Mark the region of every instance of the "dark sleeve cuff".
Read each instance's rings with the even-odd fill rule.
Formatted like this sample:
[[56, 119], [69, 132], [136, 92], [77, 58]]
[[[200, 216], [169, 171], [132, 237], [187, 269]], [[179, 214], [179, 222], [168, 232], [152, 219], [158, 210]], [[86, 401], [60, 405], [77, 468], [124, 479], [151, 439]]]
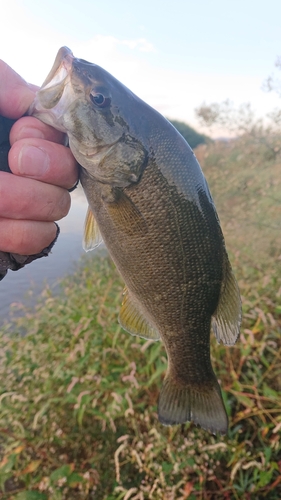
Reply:
[[49, 246], [45, 248], [40, 252], [36, 254], [32, 255], [21, 255], [12, 253], [2, 252], [0, 250], [0, 281], [5, 277], [9, 269], [14, 271], [18, 270], [22, 268], [26, 265], [39, 258], [48, 256], [58, 238], [60, 231], [59, 227], [55, 222], [57, 229], [56, 237]]

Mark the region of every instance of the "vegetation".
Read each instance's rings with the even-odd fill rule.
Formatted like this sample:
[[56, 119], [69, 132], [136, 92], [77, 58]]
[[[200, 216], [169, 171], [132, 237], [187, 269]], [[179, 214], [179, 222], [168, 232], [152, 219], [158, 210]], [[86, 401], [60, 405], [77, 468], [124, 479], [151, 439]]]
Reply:
[[46, 289], [35, 312], [27, 312], [13, 324], [14, 336], [9, 333], [10, 324], [3, 328], [0, 343], [1, 368], [0, 425], [0, 484], [3, 500], [54, 500], [58, 499], [139, 500], [231, 500], [267, 499], [276, 500], [281, 498], [281, 264], [281, 194], [280, 161], [278, 156], [268, 156], [267, 148], [246, 136], [227, 143], [212, 143], [198, 148], [197, 153], [206, 175], [218, 209], [234, 269], [241, 289], [244, 316], [241, 336], [236, 346], [229, 348], [217, 344], [212, 335], [212, 361], [221, 384], [230, 422], [228, 436], [214, 436], [190, 424], [167, 428], [158, 424], [156, 411], [157, 399], [166, 367], [166, 356], [162, 344], [132, 337], [119, 327], [117, 317], [122, 297], [122, 283], [110, 261], [103, 255], [85, 260], [74, 275], [63, 282], [61, 296], [55, 297]]
[[206, 135], [198, 133], [195, 129], [188, 125], [184, 122], [175, 120], [169, 120], [185, 139], [188, 143], [192, 149], [196, 148], [198, 145], [203, 144], [210, 142], [211, 139], [206, 136]]
[[[278, 77], [273, 73], [266, 79], [263, 86], [265, 91], [278, 93], [277, 94], [280, 98], [281, 96], [281, 82], [280, 77]], [[275, 62], [275, 66], [280, 72], [281, 68], [281, 56], [278, 56]], [[279, 108], [279, 112], [281, 115], [281, 112]]]
[[[212, 130], [215, 127], [222, 128], [227, 135], [240, 139], [239, 144], [240, 148], [258, 146], [257, 154], [263, 159], [265, 150], [267, 154], [267, 159], [276, 158], [280, 155], [281, 149], [281, 136], [280, 132], [281, 118], [281, 109], [276, 109], [266, 115], [265, 118], [257, 118], [254, 111], [249, 103], [245, 103], [236, 108], [231, 101], [228, 99], [220, 103], [204, 104], [195, 110], [197, 117], [203, 126], [208, 127]], [[262, 152], [259, 151], [259, 147], [262, 147]]]

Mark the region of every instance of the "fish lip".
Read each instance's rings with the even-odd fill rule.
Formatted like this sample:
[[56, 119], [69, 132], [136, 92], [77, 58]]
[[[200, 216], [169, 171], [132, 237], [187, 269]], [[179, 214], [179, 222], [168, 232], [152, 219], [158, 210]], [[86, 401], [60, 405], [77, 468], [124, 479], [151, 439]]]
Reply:
[[41, 87], [41, 88], [45, 88], [49, 87], [52, 82], [53, 84], [53, 81], [56, 75], [59, 71], [61, 67], [65, 67], [64, 68], [68, 74], [71, 69], [73, 60], [74, 60], [74, 56], [72, 52], [68, 47], [64, 46], [59, 49], [59, 50], [53, 65], [49, 73], [43, 83]]
[[69, 77], [72, 70], [73, 62], [75, 58], [71, 50], [68, 47], [64, 46], [59, 49], [53, 65], [50, 71], [39, 90], [37, 92], [34, 100], [28, 109], [27, 114], [30, 115], [37, 116], [38, 112], [42, 117], [42, 110], [47, 107], [45, 106], [42, 107], [40, 98], [45, 89], [51, 89], [59, 86], [64, 87], [66, 82]]

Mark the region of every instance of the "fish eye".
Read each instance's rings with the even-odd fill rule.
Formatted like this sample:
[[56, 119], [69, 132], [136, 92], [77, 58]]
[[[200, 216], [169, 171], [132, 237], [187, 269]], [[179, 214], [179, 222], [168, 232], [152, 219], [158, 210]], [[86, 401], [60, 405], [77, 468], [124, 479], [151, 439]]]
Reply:
[[90, 94], [90, 98], [93, 103], [97, 106], [102, 108], [106, 107], [110, 105], [111, 99], [110, 97], [106, 97], [102, 94], [101, 93], [97, 93], [91, 92]]

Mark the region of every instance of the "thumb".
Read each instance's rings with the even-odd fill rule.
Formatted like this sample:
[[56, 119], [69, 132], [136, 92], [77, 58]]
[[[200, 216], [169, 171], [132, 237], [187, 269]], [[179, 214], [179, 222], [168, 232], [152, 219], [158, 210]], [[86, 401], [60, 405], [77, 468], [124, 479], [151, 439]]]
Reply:
[[36, 87], [28, 83], [9, 66], [4, 61], [0, 60], [0, 114], [9, 118], [16, 119], [22, 116], [27, 110], [34, 99], [36, 91]]

